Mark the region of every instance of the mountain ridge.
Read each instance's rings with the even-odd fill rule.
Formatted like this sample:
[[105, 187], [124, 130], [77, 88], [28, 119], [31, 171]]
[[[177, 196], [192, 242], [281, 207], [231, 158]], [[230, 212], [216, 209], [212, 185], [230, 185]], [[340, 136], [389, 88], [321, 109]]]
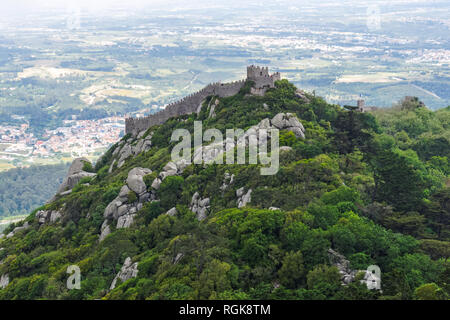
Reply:
[[[300, 94], [288, 80], [279, 80], [262, 95], [251, 95], [251, 82], [231, 97], [208, 96], [199, 112], [174, 117], [141, 133], [128, 134], [104, 154], [94, 167], [87, 161], [81, 170], [96, 174], [84, 177], [66, 193], [60, 194], [50, 203], [30, 214], [23, 225], [14, 225], [4, 232], [11, 235], [0, 240], [1, 299], [93, 299], [417, 299], [429, 291], [439, 298], [448, 297], [448, 251], [449, 229], [447, 208], [449, 171], [445, 145], [448, 132], [448, 111], [433, 113], [414, 101], [406, 101], [403, 109], [388, 111], [396, 114], [396, 122], [389, 116], [347, 110], [307, 93]], [[280, 170], [273, 176], [260, 176], [261, 164], [221, 165], [171, 164], [170, 152], [176, 144], [169, 140], [174, 129], [184, 129], [192, 133], [195, 121], [202, 121], [204, 129], [252, 128], [269, 119], [270, 125], [279, 114], [294, 114], [303, 128], [304, 138], [286, 127], [280, 130]], [[365, 270], [371, 264], [381, 268], [382, 290], [369, 290], [356, 274], [343, 286], [343, 270]], [[80, 290], [71, 290], [65, 287], [69, 265], [77, 265], [82, 273]], [[332, 264], [330, 248], [348, 260]], [[403, 113], [409, 117], [409, 122], [402, 118]], [[433, 135], [428, 131], [432, 123]], [[420, 144], [411, 141], [414, 136]]]

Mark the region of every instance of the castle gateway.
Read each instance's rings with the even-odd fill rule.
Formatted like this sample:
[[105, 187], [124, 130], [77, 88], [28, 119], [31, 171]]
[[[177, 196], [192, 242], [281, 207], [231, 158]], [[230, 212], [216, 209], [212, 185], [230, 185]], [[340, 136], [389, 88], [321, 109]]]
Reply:
[[280, 73], [269, 74], [268, 67], [252, 66], [247, 67], [247, 79], [229, 83], [221, 83], [219, 82], [210, 84], [201, 90], [184, 98], [177, 102], [167, 105], [165, 109], [149, 116], [138, 118], [128, 118], [124, 121], [126, 125], [125, 132], [127, 134], [137, 135], [140, 132], [144, 131], [153, 126], [161, 124], [173, 117], [189, 114], [200, 111], [203, 101], [209, 96], [228, 97], [237, 94], [245, 84], [246, 80], [254, 81], [254, 85], [251, 89], [251, 94], [258, 95], [264, 95], [267, 89], [273, 88], [276, 81], [281, 79]]

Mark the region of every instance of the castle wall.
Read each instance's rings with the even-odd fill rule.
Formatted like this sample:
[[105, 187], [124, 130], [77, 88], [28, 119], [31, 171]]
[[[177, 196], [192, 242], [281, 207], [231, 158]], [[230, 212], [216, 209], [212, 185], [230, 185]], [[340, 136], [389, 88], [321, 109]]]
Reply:
[[198, 111], [201, 104], [208, 96], [228, 97], [237, 94], [244, 85], [246, 80], [242, 80], [226, 84], [218, 83], [210, 84], [201, 90], [184, 98], [177, 102], [167, 105], [165, 109], [146, 117], [136, 118], [128, 118], [125, 122], [125, 133], [128, 134], [130, 133], [134, 135], [153, 126], [162, 124], [170, 118], [193, 113]]
[[[161, 124], [171, 118], [196, 112], [200, 109], [202, 102], [209, 96], [229, 97], [237, 94], [244, 85], [247, 80], [243, 80], [225, 84], [219, 82], [210, 84], [201, 90], [184, 98], [177, 102], [167, 105], [165, 109], [146, 117], [138, 118], [130, 118], [126, 119], [126, 134], [136, 134], [153, 126]], [[250, 93], [263, 96], [268, 88], [273, 88], [275, 81], [282, 79], [279, 73], [269, 74], [268, 67], [249, 66], [247, 69], [247, 79], [256, 82]]]

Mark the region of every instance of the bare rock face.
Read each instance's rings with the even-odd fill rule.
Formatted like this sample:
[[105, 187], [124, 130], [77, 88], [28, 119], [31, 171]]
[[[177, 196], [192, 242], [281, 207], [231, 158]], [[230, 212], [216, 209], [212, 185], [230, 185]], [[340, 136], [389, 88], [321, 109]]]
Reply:
[[134, 214], [126, 214], [119, 217], [117, 223], [117, 229], [124, 228], [129, 228], [132, 224], [136, 215]]
[[9, 275], [7, 274], [3, 274], [0, 278], [0, 288], [4, 289], [5, 288], [9, 285]]
[[177, 213], [177, 209], [174, 207], [172, 208], [166, 212], [166, 215], [173, 216], [175, 216]]
[[[84, 177], [93, 177], [97, 174], [84, 171], [83, 172], [83, 168], [86, 162], [89, 163], [89, 160], [85, 158], [76, 158], [72, 163], [70, 167], [67, 175], [60, 187], [56, 195], [64, 195], [69, 193], [68, 191], [72, 190]], [[49, 202], [56, 200], [54, 196]]]
[[196, 214], [198, 220], [200, 221], [205, 219], [210, 208], [210, 199], [208, 198], [201, 199], [199, 194], [197, 191], [193, 196], [191, 202], [190, 210]]
[[133, 278], [137, 277], [138, 271], [138, 262], [132, 263], [131, 257], [127, 257], [121, 269], [114, 279], [110, 287], [110, 290], [113, 290], [116, 286], [117, 282], [119, 279], [123, 282], [124, 282], [132, 278]]
[[101, 228], [101, 233], [99, 239], [100, 242], [104, 240], [111, 232], [110, 226], [108, 224], [108, 220], [105, 220], [102, 225]]
[[133, 168], [133, 169], [129, 171], [127, 181], [126, 181], [129, 188], [134, 191], [137, 195], [144, 193], [147, 189], [147, 187], [143, 180], [143, 177], [148, 174], [150, 174], [153, 172], [149, 169], [145, 168], [141, 168], [137, 167], [139, 168]]
[[284, 129], [288, 130], [294, 133], [297, 138], [301, 138], [304, 139], [305, 137], [305, 128], [295, 115], [290, 113], [280, 113], [275, 116], [274, 117], [271, 121], [272, 126], [273, 126], [281, 130]]
[[37, 218], [40, 225], [47, 223], [53, 224], [54, 223], [59, 220], [62, 216], [62, 214], [60, 211], [56, 210], [47, 211], [41, 210], [36, 213], [36, 220]]
[[355, 280], [357, 274], [362, 273], [363, 275], [363, 279], [359, 281], [364, 284], [365, 284], [369, 290], [375, 289], [377, 290], [381, 290], [381, 280], [380, 276], [381, 272], [378, 274], [372, 272], [376, 270], [380, 271], [378, 266], [368, 266], [368, 270], [352, 270], [350, 267], [350, 263], [344, 256], [330, 248], [328, 252], [330, 263], [337, 267], [341, 276], [341, 280], [343, 285], [347, 285]]
[[152, 134], [147, 135], [144, 139], [143, 136], [145, 135], [145, 131], [141, 131], [137, 136], [138, 142], [133, 146], [132, 143], [133, 139], [130, 139], [118, 147], [116, 149], [113, 153], [113, 156], [116, 157], [115, 160], [118, 159], [118, 168], [122, 167], [127, 159], [132, 156], [136, 156], [141, 153], [149, 151], [152, 145], [151, 138], [152, 138]]
[[236, 191], [237, 200], [237, 204], [238, 208], [240, 208], [244, 207], [249, 203], [251, 202], [251, 197], [252, 189], [249, 189], [245, 194], [245, 191], [244, 186]]
[[160, 179], [157, 178], [156, 177], [152, 183], [151, 187], [156, 190], [158, 190], [162, 182]]
[[[105, 225], [106, 221], [117, 220], [116, 229], [124, 228], [128, 228], [132, 225], [137, 212], [142, 209], [144, 203], [154, 199], [151, 193], [147, 192], [147, 187], [142, 177], [153, 172], [150, 169], [137, 167], [130, 170], [126, 182], [128, 183], [122, 187], [118, 195], [105, 209], [104, 213], [105, 223], [104, 222], [105, 227], [101, 229], [100, 240], [101, 242], [110, 232], [109, 226]], [[136, 195], [136, 201], [130, 204], [129, 194], [132, 190]]]
[[353, 270], [350, 269], [350, 262], [342, 255], [330, 248], [328, 252], [330, 263], [337, 267], [341, 275], [341, 279], [343, 283], [343, 284], [347, 284], [351, 283], [354, 279], [357, 273], [357, 271]]
[[221, 187], [219, 188], [223, 191], [227, 189], [234, 181], [234, 174], [230, 175], [230, 173], [229, 172], [225, 172], [224, 177], [223, 183]]
[[72, 175], [83, 171], [83, 168], [86, 162], [90, 162], [89, 161], [87, 158], [81, 157], [82, 158], [78, 158], [74, 159], [69, 169], [67, 176], [71, 176]]
[[160, 179], [154, 181], [154, 184], [155, 182], [158, 189], [160, 184], [159, 180], [160, 181], [161, 181], [170, 176], [174, 176], [182, 173], [184, 170], [188, 165], [187, 161], [183, 159], [176, 162], [176, 163], [171, 161], [166, 164], [163, 169], [159, 176]]
[[304, 91], [299, 89], [298, 88], [295, 94], [296, 96], [297, 97], [305, 101], [305, 103], [310, 103], [310, 101], [306, 96]]

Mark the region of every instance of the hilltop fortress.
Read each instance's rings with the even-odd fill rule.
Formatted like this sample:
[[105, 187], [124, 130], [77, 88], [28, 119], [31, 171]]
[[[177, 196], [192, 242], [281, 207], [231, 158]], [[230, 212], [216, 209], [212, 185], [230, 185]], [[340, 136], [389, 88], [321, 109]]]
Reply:
[[135, 135], [142, 131], [144, 131], [153, 126], [161, 124], [173, 117], [189, 114], [200, 111], [203, 101], [209, 96], [228, 97], [237, 94], [245, 84], [247, 80], [255, 82], [251, 89], [251, 94], [258, 95], [264, 95], [267, 89], [273, 88], [276, 81], [281, 79], [280, 73], [269, 74], [268, 67], [252, 66], [247, 66], [247, 79], [228, 83], [222, 83], [218, 82], [209, 84], [201, 90], [184, 98], [177, 102], [167, 105], [165, 109], [149, 116], [138, 118], [126, 118], [126, 124], [125, 133]]

